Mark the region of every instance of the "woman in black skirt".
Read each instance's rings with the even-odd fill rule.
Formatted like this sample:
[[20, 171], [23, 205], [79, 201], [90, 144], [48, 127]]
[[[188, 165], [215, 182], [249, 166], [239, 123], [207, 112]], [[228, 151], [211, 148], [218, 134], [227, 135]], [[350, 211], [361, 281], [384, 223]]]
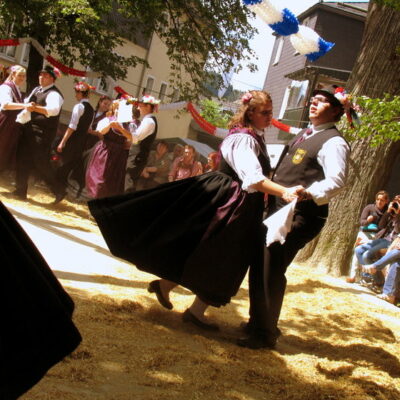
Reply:
[[222, 143], [219, 170], [194, 177], [161, 185], [156, 188], [120, 196], [89, 201], [89, 206], [112, 253], [135, 264], [140, 269], [163, 278], [150, 283], [148, 290], [155, 293], [159, 302], [167, 309], [174, 307], [169, 299], [169, 292], [178, 284], [189, 289], [198, 296], [192, 305], [183, 315], [183, 320], [209, 330], [219, 329], [216, 325], [208, 322], [204, 314], [208, 305], [219, 306], [227, 304], [237, 292], [250, 265], [250, 284], [257, 284], [256, 275], [262, 273], [265, 232], [262, 222], [265, 194], [272, 194], [290, 201], [296, 197], [301, 187], [288, 189], [269, 180], [270, 165], [264, 141], [264, 131], [270, 124], [272, 117], [272, 102], [269, 94], [262, 91], [251, 91], [243, 95], [241, 108], [231, 121], [229, 134]]
[[40, 380], [52, 366], [61, 360], [78, 346], [81, 340], [79, 332], [72, 321], [72, 315], [74, 307], [73, 301], [65, 291], [35, 246], [17, 222], [4, 206], [0, 202], [0, 227], [2, 239], [0, 245], [1, 284], [0, 299], [2, 306], [2, 313], [0, 335], [0, 358], [2, 366], [0, 373], [0, 400], [15, 400]]

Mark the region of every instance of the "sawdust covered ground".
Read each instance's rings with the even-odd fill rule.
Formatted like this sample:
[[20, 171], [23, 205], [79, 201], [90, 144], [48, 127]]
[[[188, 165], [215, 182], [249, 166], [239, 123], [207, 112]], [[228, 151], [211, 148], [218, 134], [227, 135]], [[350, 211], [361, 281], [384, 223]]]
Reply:
[[[81, 270], [76, 274], [57, 272], [62, 283], [76, 303], [75, 321], [83, 337], [83, 342], [75, 352], [50, 370], [44, 379], [21, 399], [26, 400], [128, 400], [132, 399], [195, 400], [262, 400], [267, 399], [336, 400], [398, 400], [400, 396], [400, 309], [378, 299], [365, 289], [328, 276], [305, 265], [291, 265], [288, 275], [288, 286], [281, 322], [283, 334], [276, 351], [263, 350], [255, 351], [237, 347], [234, 342], [239, 335], [238, 324], [246, 319], [248, 308], [247, 280], [244, 282], [238, 294], [227, 307], [209, 310], [210, 317], [220, 324], [221, 332], [213, 334], [204, 333], [181, 322], [181, 314], [193, 299], [190, 292], [181, 288], [175, 291], [172, 297], [174, 311], [166, 311], [159, 306], [153, 295], [148, 294], [146, 288], [153, 276], [141, 272], [121, 260], [116, 259], [99, 273], [86, 274]], [[11, 186], [5, 181], [0, 183], [0, 197], [6, 204], [27, 208], [61, 224], [86, 232], [99, 233], [84, 204], [78, 205], [65, 200], [57, 206], [48, 205], [52, 199], [45, 190], [38, 188], [30, 190], [30, 202], [23, 202], [5, 197]]]

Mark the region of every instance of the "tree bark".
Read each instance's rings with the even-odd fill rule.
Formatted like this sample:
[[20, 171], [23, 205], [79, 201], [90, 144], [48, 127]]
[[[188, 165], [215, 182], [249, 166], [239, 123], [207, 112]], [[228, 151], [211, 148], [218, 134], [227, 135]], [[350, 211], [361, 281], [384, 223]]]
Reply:
[[[324, 267], [330, 273], [337, 275], [347, 274], [349, 268], [354, 242], [359, 226], [359, 217], [366, 204], [373, 202], [376, 192], [384, 188], [390, 177], [392, 169], [400, 150], [400, 142], [389, 141], [377, 147], [370, 147], [370, 139], [362, 139], [352, 143], [351, 160], [346, 188], [330, 203], [330, 213], [326, 224], [320, 236], [306, 246], [299, 254], [295, 261], [307, 261], [310, 265]], [[348, 91], [356, 95], [364, 95], [374, 98], [382, 97], [386, 93], [397, 95], [400, 90], [400, 56], [398, 48], [398, 39], [400, 35], [400, 12], [386, 6], [379, 6], [372, 0], [369, 9], [361, 49], [347, 86]]]
[[[30, 46], [29, 61], [27, 71], [27, 95], [31, 92], [34, 87], [38, 86], [38, 78], [39, 72], [43, 67], [43, 58], [33, 45]], [[44, 48], [43, 44], [42, 45]]]

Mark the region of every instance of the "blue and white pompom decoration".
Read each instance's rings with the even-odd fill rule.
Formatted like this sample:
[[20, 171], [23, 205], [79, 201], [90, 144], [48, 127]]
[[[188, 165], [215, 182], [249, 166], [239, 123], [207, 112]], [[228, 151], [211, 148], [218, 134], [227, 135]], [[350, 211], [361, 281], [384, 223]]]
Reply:
[[275, 5], [269, 0], [243, 0], [243, 3], [248, 6], [251, 10], [269, 25], [274, 31], [280, 35], [285, 36], [291, 35], [297, 33], [299, 28], [299, 23], [296, 16], [292, 12], [286, 8], [282, 9]]
[[313, 30], [305, 26], [301, 25], [298, 32], [290, 36], [291, 42], [296, 51], [297, 51], [301, 54], [306, 56], [308, 60], [312, 61], [316, 60], [328, 52], [335, 44], [331, 42], [328, 42], [323, 39]]

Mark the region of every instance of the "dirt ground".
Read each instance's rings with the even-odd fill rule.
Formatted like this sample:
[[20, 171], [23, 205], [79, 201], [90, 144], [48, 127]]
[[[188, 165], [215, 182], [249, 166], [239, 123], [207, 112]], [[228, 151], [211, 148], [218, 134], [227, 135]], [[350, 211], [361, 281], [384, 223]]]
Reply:
[[[57, 206], [50, 205], [52, 197], [42, 188], [34, 188], [30, 191], [28, 203], [11, 199], [5, 195], [13, 187], [3, 180], [0, 184], [0, 198], [12, 211], [25, 209], [37, 217], [31, 218], [51, 235], [56, 235], [54, 227], [68, 229], [65, 237], [93, 250], [93, 255], [69, 260], [67, 253], [54, 257], [35, 234], [30, 235], [76, 303], [74, 319], [83, 337], [83, 342], [76, 351], [50, 370], [44, 379], [24, 396], [22, 400], [132, 400], [198, 400], [263, 400], [267, 399], [326, 400], [400, 400], [400, 309], [378, 299], [366, 289], [326, 275], [308, 265], [291, 265], [288, 274], [288, 287], [280, 324], [283, 334], [275, 351], [243, 349], [235, 345], [235, 340], [240, 334], [238, 325], [246, 319], [248, 311], [248, 288], [245, 280], [238, 294], [228, 306], [209, 310], [209, 316], [221, 326], [218, 333], [204, 333], [182, 322], [181, 314], [193, 300], [192, 294], [183, 288], [177, 289], [172, 296], [174, 308], [171, 312], [161, 308], [153, 295], [146, 292], [147, 285], [153, 277], [110, 255], [101, 243], [100, 234], [85, 205], [65, 200]], [[79, 232], [92, 239], [80, 240], [73, 232]]]

